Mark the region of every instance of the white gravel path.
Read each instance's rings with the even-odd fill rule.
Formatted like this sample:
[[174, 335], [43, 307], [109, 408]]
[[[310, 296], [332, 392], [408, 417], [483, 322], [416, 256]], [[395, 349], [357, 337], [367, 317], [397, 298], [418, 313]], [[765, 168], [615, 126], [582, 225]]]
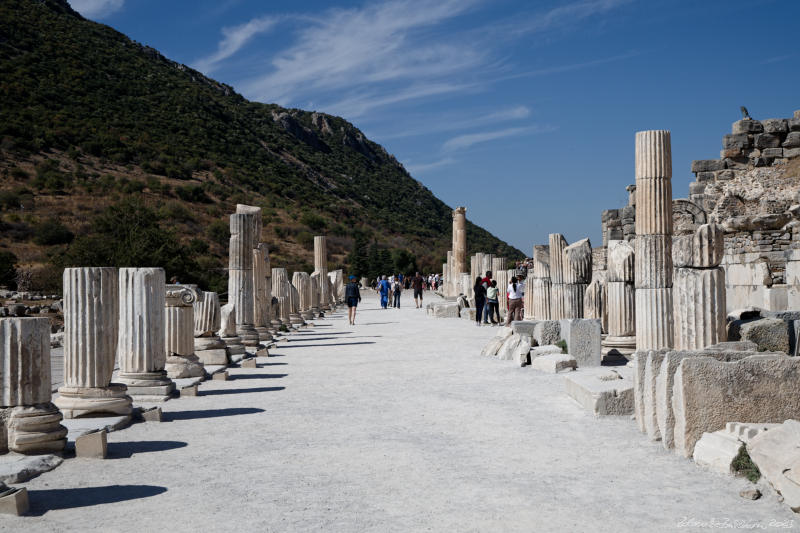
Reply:
[[401, 310], [380, 310], [373, 294], [366, 294], [355, 327], [349, 327], [343, 311], [272, 349], [273, 357], [260, 359], [259, 369], [232, 369], [233, 381], [203, 383], [200, 397], [174, 400], [164, 404], [166, 423], [142, 423], [109, 435], [109, 460], [68, 459], [60, 468], [28, 482], [33, 516], [0, 518], [0, 529], [11, 531], [302, 531], [492, 531], [687, 531], [710, 528], [680, 527], [685, 519], [733, 525], [735, 520], [777, 531], [788, 521], [798, 528], [796, 516], [771, 497], [746, 502], [737, 494], [748, 482], [712, 474], [646, 440], [629, 418], [594, 419], [563, 393], [562, 378], [477, 355], [494, 330], [457, 319], [433, 319], [416, 309], [406, 291]]

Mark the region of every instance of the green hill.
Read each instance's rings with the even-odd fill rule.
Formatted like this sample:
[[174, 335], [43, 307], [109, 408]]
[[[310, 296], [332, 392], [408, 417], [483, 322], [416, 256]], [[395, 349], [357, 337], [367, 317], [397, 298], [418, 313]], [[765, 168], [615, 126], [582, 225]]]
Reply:
[[[271, 245], [274, 264], [308, 270], [312, 259], [312, 235], [328, 234], [332, 268], [356, 261], [360, 268], [383, 269], [414, 262], [422, 269], [439, 271], [451, 238], [451, 209], [417, 181], [384, 148], [366, 138], [356, 127], [339, 117], [249, 101], [230, 88], [133, 41], [108, 26], [85, 20], [62, 0], [2, 0], [0, 16], [0, 260], [11, 251], [36, 285], [54, 284], [59, 267], [70, 264], [145, 264], [160, 260], [174, 275], [222, 288], [227, 247], [226, 215], [240, 202], [264, 207], [264, 240]], [[517, 259], [523, 254], [472, 223], [468, 223], [469, 251], [486, 251]]]

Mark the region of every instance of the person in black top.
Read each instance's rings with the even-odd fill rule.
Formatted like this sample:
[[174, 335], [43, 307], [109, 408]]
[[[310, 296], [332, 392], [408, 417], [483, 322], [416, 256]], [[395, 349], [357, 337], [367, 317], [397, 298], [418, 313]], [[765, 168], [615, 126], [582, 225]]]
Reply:
[[355, 276], [350, 276], [349, 280], [350, 280], [346, 287], [345, 294], [345, 298], [349, 312], [349, 319], [350, 325], [354, 325], [355, 321], [357, 304], [361, 301], [361, 298], [358, 284]]
[[476, 315], [476, 326], [480, 326], [482, 313], [486, 299], [486, 287], [484, 287], [482, 278], [478, 276], [475, 282], [474, 289], [473, 287], [474, 292]]

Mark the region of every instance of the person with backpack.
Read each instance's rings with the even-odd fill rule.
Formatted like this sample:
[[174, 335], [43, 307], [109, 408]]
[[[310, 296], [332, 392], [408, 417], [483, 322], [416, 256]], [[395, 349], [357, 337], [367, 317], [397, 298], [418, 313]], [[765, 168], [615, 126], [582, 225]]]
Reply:
[[413, 293], [414, 298], [417, 309], [422, 307], [423, 294], [422, 296], [424, 280], [418, 271], [412, 281]]
[[515, 320], [521, 320], [521, 315], [523, 298], [522, 285], [518, 283], [516, 276], [513, 276], [511, 279], [507, 289], [508, 301], [508, 309], [505, 324], [507, 326]]
[[399, 309], [400, 307], [400, 300], [402, 288], [402, 283], [400, 280], [396, 280], [393, 284], [393, 307]]
[[356, 277], [351, 275], [345, 289], [345, 300], [348, 307], [348, 312], [350, 325], [355, 325], [355, 321], [357, 305], [361, 300], [360, 292]]
[[[484, 323], [488, 324], [490, 319], [493, 325], [497, 325], [500, 321], [499, 310], [499, 305], [497, 284], [495, 280], [491, 280], [489, 287], [485, 289], [486, 293], [486, 301], [484, 315]], [[485, 277], [481, 285], [484, 286], [486, 281]], [[494, 319], [496, 315], [497, 320]]]
[[377, 290], [380, 296], [380, 303], [382, 309], [387, 309], [388, 303], [389, 294], [391, 287], [386, 275], [383, 275], [378, 285]]
[[476, 326], [481, 326], [481, 318], [486, 298], [487, 293], [486, 289], [483, 285], [482, 280], [479, 275], [476, 279], [474, 287], [473, 286], [475, 304], [476, 316]]

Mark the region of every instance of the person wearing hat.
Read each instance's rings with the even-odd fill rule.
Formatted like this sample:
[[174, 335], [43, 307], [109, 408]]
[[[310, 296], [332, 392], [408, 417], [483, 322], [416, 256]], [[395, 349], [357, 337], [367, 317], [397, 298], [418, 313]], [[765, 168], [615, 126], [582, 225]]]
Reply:
[[348, 307], [349, 315], [349, 321], [350, 325], [354, 325], [355, 321], [357, 304], [361, 301], [361, 298], [359, 288], [356, 277], [351, 275], [345, 290], [345, 299]]

